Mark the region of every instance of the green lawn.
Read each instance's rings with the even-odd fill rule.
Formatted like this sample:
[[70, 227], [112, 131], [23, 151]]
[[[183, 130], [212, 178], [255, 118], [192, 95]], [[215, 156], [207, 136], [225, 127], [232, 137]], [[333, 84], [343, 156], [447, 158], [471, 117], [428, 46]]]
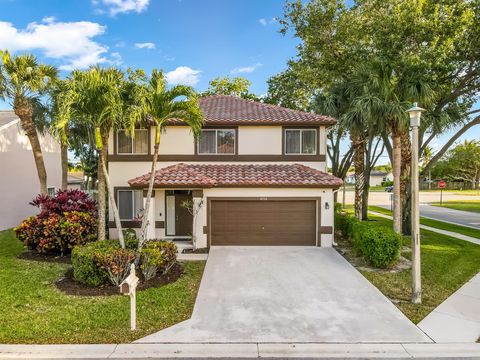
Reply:
[[448, 201], [442, 202], [441, 206], [440, 203], [431, 203], [430, 205], [449, 208], [452, 209], [480, 213], [480, 200], [466, 200], [462, 201]]
[[[422, 217], [420, 220], [420, 224], [448, 231], [454, 232], [468, 236], [480, 239], [480, 230], [468, 227], [457, 225], [436, 220]], [[375, 206], [369, 206], [369, 210], [388, 215], [392, 216], [392, 212], [389, 210], [381, 207]]]
[[193, 307], [205, 262], [187, 262], [184, 267], [185, 274], [176, 282], [159, 288], [151, 288], [137, 293], [137, 331], [131, 332], [129, 328], [129, 297], [121, 295], [106, 297], [86, 297], [68, 296], [57, 290], [54, 284], [56, 280], [62, 277], [69, 265], [64, 264], [29, 261], [17, 259], [16, 255], [23, 251], [23, 245], [14, 237], [13, 230], [0, 231], [0, 343], [117, 343], [130, 342], [141, 337], [189, 318]]
[[[411, 270], [406, 270], [395, 273], [362, 271], [363, 275], [373, 283], [381, 292], [394, 301], [395, 305], [409, 318], [416, 324], [454, 292], [480, 271], [480, 246], [433, 232], [422, 230], [421, 251], [423, 300], [422, 304], [417, 305], [410, 303], [411, 291]], [[388, 226], [392, 226], [391, 220], [371, 215], [371, 219], [383, 223]], [[404, 246], [410, 247], [410, 238], [404, 237]], [[403, 253], [405, 257], [410, 258], [410, 253]]]

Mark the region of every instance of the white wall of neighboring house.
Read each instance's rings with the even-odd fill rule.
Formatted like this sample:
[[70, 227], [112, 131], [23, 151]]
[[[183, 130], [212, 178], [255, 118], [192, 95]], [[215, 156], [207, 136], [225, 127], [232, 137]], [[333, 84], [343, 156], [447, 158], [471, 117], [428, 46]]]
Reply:
[[[40, 192], [40, 187], [33, 155], [29, 140], [21, 128], [19, 119], [0, 126], [0, 230], [6, 229], [16, 226], [25, 218], [36, 213], [36, 209], [28, 203]], [[53, 187], [57, 189], [61, 187], [61, 168], [60, 145], [50, 136], [40, 136], [40, 141], [42, 148], [47, 174], [48, 187]]]

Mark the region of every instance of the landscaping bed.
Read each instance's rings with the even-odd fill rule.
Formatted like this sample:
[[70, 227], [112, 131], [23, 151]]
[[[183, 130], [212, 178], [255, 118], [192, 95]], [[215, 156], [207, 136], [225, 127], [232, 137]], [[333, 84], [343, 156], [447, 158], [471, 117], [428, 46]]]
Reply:
[[[55, 282], [56, 287], [65, 294], [79, 296], [106, 296], [119, 295], [119, 287], [108, 283], [97, 286], [89, 286], [76, 281], [73, 275], [73, 271], [70, 267], [61, 279]], [[148, 289], [152, 287], [158, 287], [175, 282], [183, 275], [183, 267], [177, 262], [170, 270], [167, 274], [157, 274], [157, 276], [147, 281], [141, 281], [137, 287], [137, 291], [140, 291]]]
[[[344, 256], [349, 261], [374, 285], [386, 296], [414, 323], [418, 323], [435, 308], [480, 271], [480, 246], [472, 243], [429, 231], [421, 230], [422, 292], [422, 304], [411, 304], [411, 290], [412, 276], [410, 266], [400, 270], [394, 266], [393, 268], [372, 270], [364, 267], [361, 263], [352, 260], [351, 256]], [[401, 257], [411, 260], [411, 240], [408, 236], [402, 239], [402, 246]], [[389, 227], [393, 226], [391, 220], [371, 215], [369, 220], [373, 220], [378, 224], [382, 224]], [[343, 240], [336, 233], [336, 241], [342, 247]]]
[[196, 249], [183, 249], [182, 252], [184, 254], [208, 254], [209, 252], [209, 248], [198, 248]]
[[0, 343], [44, 344], [49, 343], [119, 343], [132, 341], [187, 319], [191, 316], [205, 262], [193, 261], [182, 264], [183, 272], [175, 281], [150, 287], [137, 293], [137, 328], [135, 332], [130, 331], [129, 322], [130, 309], [128, 296], [121, 295], [101, 296], [74, 296], [65, 294], [57, 288], [56, 284], [72, 266], [66, 263], [51, 261], [42, 261], [38, 258], [32, 259], [24, 259], [16, 257], [24, 251], [22, 243], [16, 239], [13, 230], [0, 231], [0, 308], [2, 312], [0, 319]]

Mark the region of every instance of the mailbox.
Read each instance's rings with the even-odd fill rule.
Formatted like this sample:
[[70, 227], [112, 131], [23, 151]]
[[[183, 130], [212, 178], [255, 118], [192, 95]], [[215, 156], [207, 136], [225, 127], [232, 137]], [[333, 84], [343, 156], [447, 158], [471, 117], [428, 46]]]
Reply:
[[136, 330], [136, 288], [138, 285], [139, 279], [135, 273], [135, 265], [131, 263], [130, 269], [130, 273], [120, 285], [119, 287], [120, 293], [130, 296], [131, 324], [131, 330]]

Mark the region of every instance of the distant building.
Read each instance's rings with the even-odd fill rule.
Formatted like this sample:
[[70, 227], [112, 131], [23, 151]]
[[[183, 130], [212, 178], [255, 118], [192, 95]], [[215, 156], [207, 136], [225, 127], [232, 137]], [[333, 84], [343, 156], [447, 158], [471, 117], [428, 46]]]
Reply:
[[[382, 182], [391, 181], [393, 181], [393, 175], [391, 172], [372, 170], [370, 176], [370, 186], [381, 186]], [[353, 173], [348, 172], [347, 175], [345, 179], [345, 183], [348, 184], [355, 184], [355, 177], [354, 173]]]
[[[0, 202], [0, 231], [16, 226], [25, 218], [36, 213], [36, 209], [28, 203], [41, 191], [35, 163], [29, 140], [22, 129], [19, 118], [11, 111], [1, 110], [0, 115]], [[39, 134], [47, 175], [49, 193], [53, 193], [57, 189], [61, 187], [61, 164], [60, 145], [49, 135], [43, 136]]]
[[84, 175], [82, 171], [78, 171], [74, 172], [68, 172], [67, 183], [67, 187], [68, 189], [72, 189], [83, 190], [84, 188]]

